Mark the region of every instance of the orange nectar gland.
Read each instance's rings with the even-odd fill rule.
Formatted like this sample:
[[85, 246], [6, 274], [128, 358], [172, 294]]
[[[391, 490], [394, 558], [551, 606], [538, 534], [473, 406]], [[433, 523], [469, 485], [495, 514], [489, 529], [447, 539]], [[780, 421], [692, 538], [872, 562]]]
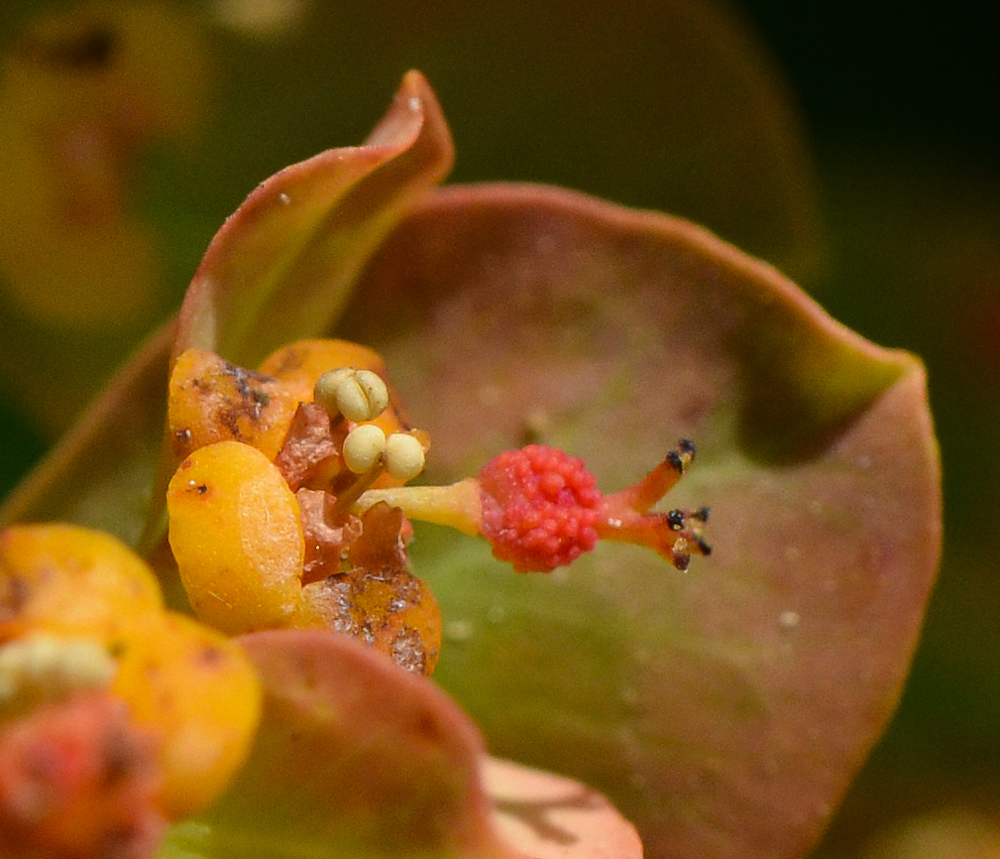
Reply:
[[490, 542], [496, 558], [511, 563], [517, 572], [547, 572], [570, 563], [593, 548], [600, 538], [646, 546], [653, 549], [682, 571], [688, 569], [692, 554], [710, 555], [711, 549], [700, 533], [708, 517], [708, 507], [689, 510], [676, 508], [663, 513], [649, 510], [674, 486], [695, 456], [694, 444], [682, 439], [642, 481], [613, 494], [603, 496], [581, 460], [549, 446], [533, 445], [499, 454], [480, 471], [479, 475], [448, 486], [410, 486], [368, 490], [359, 497], [357, 507], [366, 508], [382, 501], [402, 509], [406, 517], [447, 525], [469, 534], [480, 534]]

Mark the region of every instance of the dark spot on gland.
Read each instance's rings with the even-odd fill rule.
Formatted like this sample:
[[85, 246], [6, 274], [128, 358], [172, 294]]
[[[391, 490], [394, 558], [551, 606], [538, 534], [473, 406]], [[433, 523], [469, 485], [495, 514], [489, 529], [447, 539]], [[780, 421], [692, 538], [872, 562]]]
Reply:
[[233, 378], [237, 392], [241, 399], [247, 400], [250, 395], [250, 384], [249, 373], [244, 369], [235, 365], [226, 363], [226, 373]]
[[236, 440], [245, 441], [238, 424], [238, 419], [245, 411], [240, 407], [228, 407], [220, 410], [218, 414], [218, 419], [227, 429], [232, 437]]
[[198, 654], [198, 661], [207, 666], [215, 666], [221, 663], [225, 662], [225, 655], [218, 647], [209, 645], [202, 648]]
[[277, 376], [284, 376], [302, 367], [305, 361], [306, 353], [304, 350], [293, 348], [286, 348], [283, 352], [279, 365], [275, 370]]
[[201, 496], [205, 495], [208, 491], [209, 487], [205, 484], [200, 484], [196, 486], [197, 495]]
[[[214, 403], [213, 411], [216, 421], [225, 427], [232, 439], [246, 442], [250, 440], [241, 426], [249, 422], [251, 435], [254, 427], [260, 423], [266, 408], [271, 404], [272, 394], [262, 386], [276, 384], [277, 380], [270, 376], [239, 367], [229, 362], [223, 362], [222, 374], [232, 381], [236, 396], [224, 398], [222, 402]], [[217, 389], [217, 383], [213, 388], [213, 394]]]
[[233, 379], [238, 394], [246, 399], [250, 394], [252, 383], [259, 385], [275, 382], [275, 378], [266, 374], [244, 368], [226, 361], [222, 371]]

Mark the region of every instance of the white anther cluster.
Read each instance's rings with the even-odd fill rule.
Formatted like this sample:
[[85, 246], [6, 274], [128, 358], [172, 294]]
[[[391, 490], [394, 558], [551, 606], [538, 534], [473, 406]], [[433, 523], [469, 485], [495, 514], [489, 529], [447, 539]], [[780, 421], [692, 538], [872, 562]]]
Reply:
[[383, 467], [395, 479], [405, 481], [417, 476], [425, 466], [425, 452], [422, 444], [416, 437], [404, 432], [392, 433], [388, 438], [378, 426], [366, 422], [376, 420], [389, 405], [389, 392], [384, 380], [374, 371], [343, 367], [328, 371], [320, 376], [314, 388], [314, 401], [324, 407], [333, 420], [342, 417], [360, 425], [350, 431], [344, 440], [342, 453], [345, 464], [350, 471], [356, 474], [367, 474], [373, 469]]
[[116, 662], [99, 643], [85, 639], [70, 639], [48, 634], [35, 634], [0, 646], [0, 713], [64, 696], [76, 692], [94, 688], [105, 688], [110, 685], [116, 670]]
[[423, 470], [425, 463], [425, 454], [423, 446], [417, 438], [405, 432], [392, 433], [387, 437], [379, 427], [373, 424], [361, 424], [352, 430], [345, 439], [342, 451], [344, 462], [349, 470], [357, 474], [363, 474], [380, 465], [394, 478], [405, 482], [415, 477]]
[[333, 419], [342, 415], [351, 421], [358, 422], [374, 420], [388, 407], [389, 395], [386, 384], [378, 374], [369, 370], [356, 370], [352, 368], [339, 368], [325, 373], [318, 379], [314, 388], [314, 400], [325, 408]]

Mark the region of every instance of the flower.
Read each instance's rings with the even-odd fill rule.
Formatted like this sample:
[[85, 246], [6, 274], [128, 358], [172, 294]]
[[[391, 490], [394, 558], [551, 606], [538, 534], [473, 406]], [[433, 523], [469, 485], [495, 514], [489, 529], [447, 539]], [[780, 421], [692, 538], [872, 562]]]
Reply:
[[[128, 478], [147, 473], [164, 432], [151, 404], [162, 396], [167, 355], [176, 369], [193, 348], [251, 368], [284, 344], [323, 333], [339, 317], [337, 333], [377, 350], [418, 426], [434, 441], [426, 478], [441, 485], [459, 481], [509, 449], [533, 448], [527, 459], [557, 461], [558, 478], [576, 483], [583, 539], [610, 527], [610, 509], [644, 518], [649, 507], [642, 473], [682, 437], [698, 440], [699, 461], [675, 492], [684, 539], [698, 548], [701, 504], [711, 506], [713, 556], [684, 577], [643, 547], [601, 546], [547, 577], [515, 575], [478, 541], [429, 528], [415, 534], [410, 553], [414, 572], [431, 584], [443, 617], [442, 654], [434, 678], [474, 716], [495, 753], [564, 773], [605, 790], [634, 822], [650, 856], [795, 856], [808, 849], [896, 702], [937, 560], [940, 514], [937, 465], [922, 369], [912, 356], [875, 347], [837, 325], [782, 276], [689, 224], [535, 186], [477, 186], [430, 191], [451, 162], [450, 142], [431, 92], [413, 73], [365, 147], [322, 154], [263, 183], [218, 233], [195, 277], [175, 327], [153, 339], [51, 462], [4, 510], [7, 518], [95, 515], [154, 555], [164, 532], [164, 498], [176, 465], [169, 436], [142, 540]], [[401, 843], [456, 853], [503, 853], [479, 773], [482, 749], [470, 724], [428, 679], [409, 675], [347, 638], [318, 630], [252, 632], [240, 639], [264, 687], [263, 717], [253, 752], [217, 804], [170, 832], [169, 848], [207, 855], [252, 844], [266, 850], [398, 849]], [[572, 804], [598, 801], [559, 787], [539, 799], [520, 772], [515, 793], [491, 785], [537, 854], [562, 837], [584, 850], [594, 843], [563, 829]], [[589, 478], [552, 448], [585, 458], [599, 486], [636, 488], [596, 498]], [[112, 489], [90, 477], [82, 461], [113, 464]], [[478, 479], [496, 499], [495, 476], [517, 471], [502, 460]], [[488, 514], [479, 518], [478, 530], [525, 532]], [[108, 433], [124, 414], [130, 431]], [[559, 493], [551, 477], [537, 491]]]
[[640, 483], [603, 497], [581, 460], [552, 447], [534, 444], [496, 455], [474, 476], [448, 486], [406, 486], [425, 469], [428, 434], [406, 427], [403, 405], [390, 396], [381, 359], [353, 343], [314, 339], [279, 348], [254, 372], [232, 365], [213, 353], [188, 349], [177, 358], [170, 379], [167, 435], [180, 463], [167, 488], [170, 548], [188, 599], [199, 619], [230, 634], [270, 628], [317, 627], [359, 637], [406, 669], [431, 674], [441, 648], [441, 615], [431, 589], [408, 570], [408, 547], [413, 531], [409, 519], [432, 521], [485, 537], [497, 558], [511, 563], [516, 571], [552, 572], [594, 549], [599, 536], [651, 547], [684, 571], [693, 553], [710, 554], [701, 531], [708, 509], [648, 512], [677, 481], [694, 455], [693, 442], [682, 440]]

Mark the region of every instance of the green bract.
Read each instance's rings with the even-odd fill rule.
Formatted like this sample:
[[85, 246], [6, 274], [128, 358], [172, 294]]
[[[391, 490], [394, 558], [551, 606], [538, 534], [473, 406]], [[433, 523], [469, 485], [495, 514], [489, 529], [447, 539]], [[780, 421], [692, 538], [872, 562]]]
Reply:
[[[279, 173], [256, 190], [211, 243], [174, 329], [160, 335], [118, 379], [65, 443], [4, 509], [4, 518], [66, 518], [98, 524], [137, 540], [146, 513], [148, 548], [162, 535], [160, 490], [144, 499], [162, 437], [162, 399], [169, 355], [192, 344], [250, 364], [282, 342], [329, 329], [378, 349], [416, 422], [431, 434], [430, 477], [447, 480], [474, 472], [497, 451], [536, 437], [584, 458], [604, 486], [634, 483], [682, 435], [696, 439], [700, 458], [670, 503], [710, 505], [712, 554], [681, 575], [650, 552], [614, 544], [550, 577], [516, 576], [477, 542], [429, 528], [419, 530], [413, 551], [417, 572], [432, 584], [442, 605], [447, 634], [437, 678], [476, 719], [492, 752], [580, 779], [604, 792], [635, 822], [650, 857], [752, 858], [799, 856], [813, 843], [896, 703], [937, 562], [940, 533], [939, 474], [921, 364], [910, 355], [878, 348], [842, 328], [782, 275], [686, 222], [543, 187], [488, 185], [429, 191], [451, 163], [450, 140], [431, 92], [414, 73], [366, 146], [328, 152]], [[271, 695], [265, 729], [244, 776], [214, 812], [177, 830], [164, 856], [319, 856], [347, 844], [352, 855], [403, 853], [413, 845], [433, 856], [498, 853], [475, 772], [480, 751], [473, 731], [439, 692], [315, 633], [267, 633], [247, 640]], [[520, 795], [504, 800], [552, 844], [577, 843], [583, 856], [598, 842], [545, 822], [556, 800], [532, 802]], [[416, 717], [426, 734], [400, 727], [398, 707], [410, 693], [444, 720]], [[316, 749], [369, 750], [379, 751], [313, 774]], [[342, 710], [316, 690], [356, 688], [364, 706]], [[300, 812], [257, 815], [287, 785]], [[354, 796], [344, 781], [372, 788], [372, 803], [328, 803], [329, 795]], [[448, 813], [429, 817], [425, 797], [451, 797], [432, 804]], [[413, 754], [414, 737], [428, 741], [427, 756]], [[296, 747], [298, 719], [311, 741]]]

